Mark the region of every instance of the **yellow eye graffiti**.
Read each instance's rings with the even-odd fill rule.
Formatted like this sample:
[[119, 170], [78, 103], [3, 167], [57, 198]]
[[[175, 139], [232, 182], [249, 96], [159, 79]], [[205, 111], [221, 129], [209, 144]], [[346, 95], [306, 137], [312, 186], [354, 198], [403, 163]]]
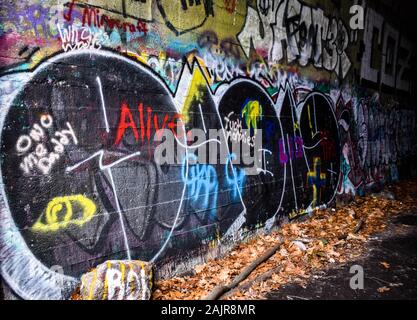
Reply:
[[96, 206], [93, 201], [92, 201], [83, 195], [72, 195], [74, 196], [57, 197], [51, 200], [48, 204], [45, 213], [41, 215], [34, 225], [32, 226], [32, 230], [38, 232], [44, 232], [57, 231], [62, 228], [65, 228], [71, 225], [81, 226], [83, 225], [92, 219], [96, 211]]

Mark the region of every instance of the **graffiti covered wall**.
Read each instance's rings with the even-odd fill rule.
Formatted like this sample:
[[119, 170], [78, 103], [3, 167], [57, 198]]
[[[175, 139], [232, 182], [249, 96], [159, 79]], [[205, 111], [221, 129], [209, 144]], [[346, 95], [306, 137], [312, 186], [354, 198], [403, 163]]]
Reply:
[[132, 259], [154, 262], [160, 269], [159, 276], [167, 276], [192, 265], [196, 258], [240, 240], [257, 230], [269, 230], [285, 218], [291, 220], [332, 204], [338, 198], [359, 195], [401, 178], [403, 169], [415, 154], [416, 120], [412, 77], [414, 45], [371, 7], [366, 7], [364, 28], [351, 29], [350, 0], [338, 7], [330, 1], [319, 1], [320, 5], [298, 0], [264, 0], [250, 1], [228, 0], [117, 0], [112, 2], [96, 0], [28, 0], [1, 3], [0, 54], [0, 134], [0, 245], [1, 275], [16, 294], [25, 299], [66, 299], [78, 284], [80, 275], [104, 261]]

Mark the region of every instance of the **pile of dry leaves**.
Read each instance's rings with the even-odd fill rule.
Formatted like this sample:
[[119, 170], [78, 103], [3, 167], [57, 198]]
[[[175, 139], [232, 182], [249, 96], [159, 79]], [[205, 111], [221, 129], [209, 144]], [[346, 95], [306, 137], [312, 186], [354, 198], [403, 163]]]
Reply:
[[257, 267], [246, 280], [241, 283], [237, 288], [224, 295], [222, 299], [263, 299], [266, 293], [278, 288], [283, 284], [294, 281], [303, 285], [313, 272], [336, 263], [342, 263], [353, 260], [363, 254], [365, 243], [370, 236], [385, 229], [389, 218], [395, 215], [408, 212], [417, 208], [417, 182], [410, 181], [388, 188], [398, 200], [392, 200], [378, 196], [369, 196], [357, 199], [352, 203], [336, 209], [329, 209], [316, 212], [313, 217], [302, 222], [294, 222], [284, 225], [278, 230], [268, 235], [259, 236], [246, 243], [237, 245], [227, 256], [221, 259], [212, 260], [205, 264], [196, 266], [194, 276], [177, 277], [167, 280], [162, 280], [155, 283], [153, 299], [200, 299], [208, 294], [219, 284], [228, 284], [248, 265], [278, 243], [280, 239], [284, 241], [280, 249], [269, 259]]

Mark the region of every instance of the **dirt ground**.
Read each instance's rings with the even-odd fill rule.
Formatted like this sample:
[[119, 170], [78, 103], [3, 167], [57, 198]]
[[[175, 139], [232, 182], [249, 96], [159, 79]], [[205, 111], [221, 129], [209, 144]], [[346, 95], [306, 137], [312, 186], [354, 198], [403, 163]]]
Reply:
[[[321, 271], [315, 273], [306, 285], [292, 284], [284, 285], [278, 290], [267, 295], [267, 299], [277, 300], [295, 300], [300, 299], [304, 300], [325, 299], [357, 299], [361, 300], [380, 299], [402, 299], [413, 300], [417, 299], [417, 210], [400, 216], [391, 220], [387, 229], [370, 240], [366, 245], [365, 254], [357, 260]], [[364, 281], [363, 290], [357, 289], [353, 291], [350, 287], [350, 279], [355, 274], [350, 274], [350, 268], [355, 265], [362, 266], [364, 271]]]

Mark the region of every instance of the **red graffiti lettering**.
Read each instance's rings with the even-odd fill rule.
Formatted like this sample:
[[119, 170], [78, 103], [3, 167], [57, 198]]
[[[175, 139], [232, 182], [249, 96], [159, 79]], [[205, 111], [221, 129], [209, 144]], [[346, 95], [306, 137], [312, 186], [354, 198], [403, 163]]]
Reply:
[[87, 7], [86, 6], [83, 10], [82, 26], [86, 26], [84, 25], [99, 27], [107, 27], [112, 30], [115, 26], [118, 29], [123, 29], [125, 33], [128, 29], [131, 33], [138, 31], [143, 33], [146, 35], [148, 30], [145, 22], [139, 20], [136, 26], [129, 22], [122, 22], [118, 19], [114, 19], [105, 14], [100, 14], [100, 10]]
[[[133, 118], [133, 116], [128, 106], [124, 101], [121, 106], [121, 112], [120, 117], [116, 138], [115, 145], [118, 145], [122, 139], [127, 129], [130, 128], [133, 130], [134, 138], [135, 136], [136, 142], [139, 138], [139, 134]], [[127, 120], [126, 122], [126, 118], [128, 118]]]
[[71, 0], [73, 1], [69, 4], [69, 8], [67, 13], [63, 12], [63, 16], [65, 20], [71, 22], [72, 18], [72, 14], [74, 5], [75, 4], [75, 0]]
[[147, 24], [143, 21], [141, 21], [139, 20], [136, 27], [138, 31], [144, 33], [146, 36], [148, 31]]
[[143, 143], [146, 139], [149, 143], [152, 139], [152, 133], [155, 132], [159, 141], [162, 136], [162, 130], [167, 128], [171, 130], [176, 137], [178, 137], [177, 131], [178, 125], [178, 121], [182, 116], [174, 113], [170, 121], [168, 114], [164, 115], [161, 123], [160, 119], [158, 119], [158, 115], [154, 113], [152, 107], [146, 107], [146, 120], [145, 117], [144, 106], [142, 102], [139, 103], [137, 108], [139, 115], [139, 123], [137, 127], [132, 113], [128, 105], [124, 102], [123, 102], [120, 109], [120, 117], [115, 140], [115, 145], [119, 144], [123, 138], [127, 129], [130, 128], [133, 132], [136, 142], [138, 142], [140, 138]]

